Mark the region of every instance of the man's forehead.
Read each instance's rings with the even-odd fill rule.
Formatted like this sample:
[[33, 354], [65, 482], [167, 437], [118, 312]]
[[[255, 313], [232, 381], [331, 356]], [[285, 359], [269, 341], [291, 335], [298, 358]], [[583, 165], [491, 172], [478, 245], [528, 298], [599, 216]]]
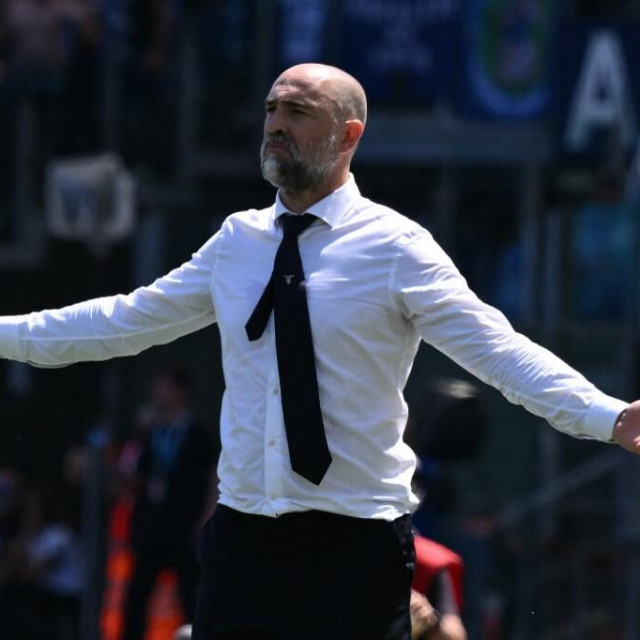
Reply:
[[294, 100], [298, 102], [312, 103], [319, 104], [331, 100], [329, 93], [329, 88], [322, 81], [315, 79], [290, 77], [282, 76], [275, 81], [267, 97], [267, 101], [288, 100]]

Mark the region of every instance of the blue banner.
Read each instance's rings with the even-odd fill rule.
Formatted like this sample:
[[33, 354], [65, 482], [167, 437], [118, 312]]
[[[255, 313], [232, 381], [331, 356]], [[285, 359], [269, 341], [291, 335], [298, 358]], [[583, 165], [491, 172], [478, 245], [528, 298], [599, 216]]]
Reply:
[[[640, 78], [640, 21], [613, 24], [560, 20], [561, 4], [551, 0], [343, 0], [339, 5], [329, 0], [278, 0], [277, 64], [280, 69], [299, 62], [318, 61], [337, 64], [361, 80], [372, 104], [424, 110], [446, 104], [460, 119], [511, 122], [551, 121], [571, 140], [572, 152], [585, 143], [589, 128], [616, 118], [622, 122], [626, 139], [635, 134], [632, 114], [637, 112]], [[597, 105], [597, 92], [604, 94], [601, 108]]]
[[461, 70], [464, 80], [461, 84], [457, 102], [460, 115], [472, 118], [504, 120], [532, 120], [542, 118], [547, 114], [551, 104], [550, 74], [557, 21], [557, 4], [552, 0], [469, 0], [466, 4], [463, 35], [464, 62]]
[[321, 62], [326, 61], [327, 54], [326, 47], [330, 0], [278, 0], [278, 43], [277, 62], [278, 72], [295, 64], [307, 62]]
[[610, 132], [615, 129], [625, 151], [631, 152], [636, 147], [640, 117], [640, 20], [613, 23], [565, 22], [560, 27], [553, 78], [553, 115], [554, 125], [557, 129], [558, 151], [564, 155], [591, 157], [605, 153], [610, 143]]
[[342, 48], [338, 63], [362, 82], [372, 102], [405, 106], [427, 106], [438, 100], [453, 99], [460, 56], [460, 0], [345, 0], [342, 4], [343, 17], [342, 32]]

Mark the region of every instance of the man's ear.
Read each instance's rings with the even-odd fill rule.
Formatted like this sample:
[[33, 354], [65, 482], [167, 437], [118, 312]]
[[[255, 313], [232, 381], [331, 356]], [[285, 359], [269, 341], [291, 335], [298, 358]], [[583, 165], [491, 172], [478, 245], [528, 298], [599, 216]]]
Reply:
[[364, 125], [360, 120], [354, 119], [355, 120], [350, 120], [345, 123], [345, 129], [340, 148], [340, 152], [350, 152], [354, 150], [363, 134], [364, 129]]

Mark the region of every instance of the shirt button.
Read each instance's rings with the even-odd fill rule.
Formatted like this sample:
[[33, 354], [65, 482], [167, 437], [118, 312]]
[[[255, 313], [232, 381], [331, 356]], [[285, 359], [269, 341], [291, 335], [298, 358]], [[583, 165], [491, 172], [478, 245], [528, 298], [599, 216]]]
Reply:
[[268, 446], [273, 447], [276, 445], [276, 440], [272, 439], [268, 441]]
[[279, 387], [273, 387], [272, 390], [272, 395], [274, 395], [274, 396], [279, 394]]

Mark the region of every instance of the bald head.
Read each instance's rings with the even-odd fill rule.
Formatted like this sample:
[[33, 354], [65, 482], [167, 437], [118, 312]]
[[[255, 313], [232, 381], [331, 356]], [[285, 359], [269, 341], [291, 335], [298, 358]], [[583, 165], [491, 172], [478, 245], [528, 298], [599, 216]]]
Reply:
[[334, 105], [334, 116], [339, 123], [354, 119], [366, 124], [367, 114], [367, 103], [365, 91], [360, 83], [352, 76], [346, 72], [336, 67], [317, 63], [306, 63], [293, 66], [283, 72], [273, 85], [288, 84], [304, 86], [308, 88], [313, 88], [319, 98], [328, 100]]
[[319, 64], [301, 64], [287, 69], [277, 78], [265, 100], [265, 118], [263, 142], [261, 148], [261, 167], [264, 178], [280, 190], [281, 197], [291, 211], [301, 212], [339, 187], [349, 179], [351, 161], [362, 135], [366, 118], [366, 96], [360, 83], [347, 73], [335, 67]]

